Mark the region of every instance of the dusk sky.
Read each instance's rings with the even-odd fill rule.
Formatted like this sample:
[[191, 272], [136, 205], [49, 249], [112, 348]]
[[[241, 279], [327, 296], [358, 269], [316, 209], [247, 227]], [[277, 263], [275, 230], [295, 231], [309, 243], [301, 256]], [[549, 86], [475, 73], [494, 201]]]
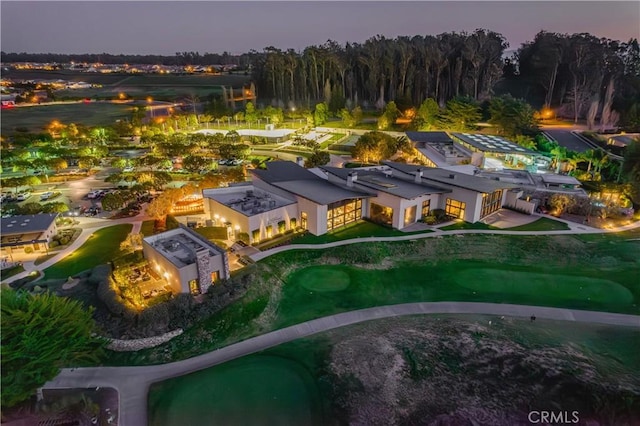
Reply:
[[640, 5], [637, 1], [619, 2], [486, 2], [482, 1], [466, 2], [266, 2], [141, 2], [119, 1], [105, 2], [11, 1], [1, 0], [1, 49], [6, 52], [53, 53], [174, 54], [178, 51], [221, 52], [241, 53], [270, 46], [299, 49], [331, 39], [341, 42], [362, 42], [378, 33], [391, 38], [399, 35], [436, 34], [452, 31], [472, 31], [477, 28], [486, 28], [504, 34], [513, 50], [542, 30], [565, 33], [588, 32], [598, 36], [626, 41], [632, 37], [640, 38]]

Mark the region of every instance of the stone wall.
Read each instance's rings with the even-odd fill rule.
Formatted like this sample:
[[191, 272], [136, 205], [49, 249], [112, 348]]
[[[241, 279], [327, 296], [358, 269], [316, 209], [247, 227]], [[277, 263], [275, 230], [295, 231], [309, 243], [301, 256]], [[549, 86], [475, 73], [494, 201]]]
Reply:
[[145, 338], [125, 340], [115, 339], [109, 339], [108, 349], [113, 351], [120, 352], [136, 351], [157, 346], [158, 346], [169, 341], [175, 337], [183, 333], [183, 329], [177, 329], [159, 336]]

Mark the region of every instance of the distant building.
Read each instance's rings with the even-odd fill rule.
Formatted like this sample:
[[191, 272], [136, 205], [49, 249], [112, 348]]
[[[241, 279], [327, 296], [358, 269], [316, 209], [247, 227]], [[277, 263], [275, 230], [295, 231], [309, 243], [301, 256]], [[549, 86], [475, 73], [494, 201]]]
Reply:
[[143, 243], [143, 250], [144, 256], [149, 262], [151, 267], [157, 271], [163, 278], [167, 280], [174, 293], [190, 293], [194, 295], [206, 293], [210, 286], [220, 279], [228, 279], [230, 275], [228, 257], [225, 250], [212, 243], [199, 234], [181, 224], [178, 228], [144, 238]]
[[59, 214], [38, 214], [32, 215], [13, 216], [1, 219], [0, 246], [3, 256], [19, 253], [24, 253], [26, 249], [30, 248], [35, 252], [46, 252], [52, 239], [57, 233], [56, 219]]

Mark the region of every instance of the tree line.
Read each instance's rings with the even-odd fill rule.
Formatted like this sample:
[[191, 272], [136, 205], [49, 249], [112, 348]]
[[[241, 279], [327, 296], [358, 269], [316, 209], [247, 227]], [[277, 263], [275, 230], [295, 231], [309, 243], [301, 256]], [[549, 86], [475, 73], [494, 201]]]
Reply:
[[387, 102], [394, 100], [400, 109], [420, 105], [426, 98], [433, 98], [441, 106], [454, 97], [468, 97], [477, 101], [487, 100], [497, 94], [510, 94], [517, 98], [524, 98], [536, 107], [565, 107], [558, 112], [576, 119], [584, 117], [594, 126], [598, 116], [603, 126], [613, 125], [619, 118], [628, 121], [638, 120], [640, 87], [640, 50], [636, 39], [625, 42], [595, 37], [589, 34], [561, 34], [542, 31], [530, 42], [523, 44], [511, 58], [504, 59], [507, 42], [501, 34], [485, 29], [479, 29], [471, 33], [445, 33], [435, 36], [398, 37], [391, 39], [378, 35], [362, 43], [347, 43], [343, 46], [331, 39], [322, 45], [306, 47], [302, 52], [267, 47], [261, 52], [252, 52], [252, 73], [260, 96], [274, 99], [280, 103], [295, 105], [324, 100], [332, 110], [360, 105], [382, 109]]

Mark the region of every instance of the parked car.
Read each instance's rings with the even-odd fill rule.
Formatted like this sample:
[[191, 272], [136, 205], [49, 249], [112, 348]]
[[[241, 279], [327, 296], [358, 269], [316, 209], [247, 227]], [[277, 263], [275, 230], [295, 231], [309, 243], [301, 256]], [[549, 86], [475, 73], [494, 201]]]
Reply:
[[40, 200], [43, 201], [50, 199], [53, 195], [54, 193], [50, 191], [48, 191], [40, 195]]
[[29, 192], [23, 192], [19, 194], [18, 194], [16, 198], [17, 201], [24, 201], [28, 199], [31, 195], [31, 193]]
[[96, 206], [93, 206], [91, 207], [85, 211], [84, 215], [87, 216], [95, 216], [101, 212], [101, 210], [100, 208]]

